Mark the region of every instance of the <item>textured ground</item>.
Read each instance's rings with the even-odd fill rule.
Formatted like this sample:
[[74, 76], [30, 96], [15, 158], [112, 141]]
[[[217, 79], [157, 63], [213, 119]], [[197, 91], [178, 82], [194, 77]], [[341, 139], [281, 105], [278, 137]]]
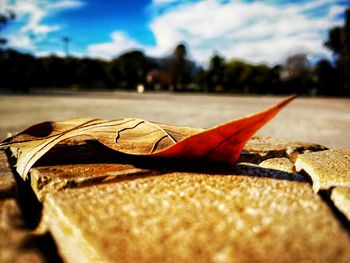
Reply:
[[[8, 160], [4, 152], [0, 151], [0, 232], [9, 238], [0, 243], [0, 262], [134, 262], [218, 262], [350, 262], [349, 210], [350, 198], [348, 184], [349, 150], [325, 150], [316, 144], [289, 142], [294, 138], [300, 141], [315, 141], [330, 147], [349, 147], [349, 116], [348, 112], [349, 100], [298, 99], [289, 106], [260, 133], [287, 138], [289, 143], [281, 139], [254, 137], [249, 141], [240, 157], [240, 163], [234, 166], [202, 162], [168, 161], [121, 155], [90, 141], [86, 142], [61, 144], [39, 160], [29, 174], [29, 180], [14, 179], [9, 163], [14, 165], [20, 151], [13, 149]], [[280, 100], [272, 97], [232, 97], [183, 94], [81, 93], [60, 95], [2, 96], [0, 105], [2, 110], [1, 121], [2, 132], [20, 130], [34, 122], [80, 116], [111, 118], [131, 116], [178, 124], [205, 127], [260, 110]], [[314, 184], [321, 179], [330, 183], [318, 194]], [[18, 218], [26, 223], [22, 225], [15, 224]], [[300, 163], [297, 168], [293, 165], [295, 161]], [[305, 170], [297, 175], [296, 171]], [[32, 231], [38, 225], [34, 235]]]
[[[0, 138], [5, 137], [8, 132], [14, 133], [23, 129], [32, 124], [48, 120], [60, 120], [75, 117], [87, 117], [113, 119], [124, 117], [137, 117], [172, 124], [206, 128], [232, 119], [256, 112], [279, 101], [280, 97], [265, 96], [261, 97], [250, 97], [217, 95], [195, 94], [151, 93], [141, 94], [121, 92], [88, 92], [72, 93], [68, 93], [39, 95], [40, 94], [20, 95], [0, 94]], [[350, 99], [316, 98], [297, 98], [272, 121], [257, 134], [292, 140], [318, 143], [333, 148], [350, 147]]]
[[[247, 162], [232, 166], [211, 163], [207, 165], [203, 162], [190, 162], [155, 160], [112, 154], [100, 145], [88, 142], [77, 145], [63, 144], [44, 157], [29, 173], [28, 187], [32, 188], [43, 208], [40, 229], [49, 231], [64, 262], [113, 262], [120, 260], [124, 262], [207, 262], [215, 263], [238, 262], [350, 262], [350, 242], [347, 214], [349, 197], [346, 192], [348, 188], [341, 188], [343, 193], [332, 195], [336, 205], [344, 214], [335, 211], [327, 193], [323, 191], [323, 196], [312, 191], [312, 181], [302, 174], [296, 174], [292, 158], [297, 150], [300, 154], [296, 157], [322, 156], [326, 172], [332, 167], [332, 162], [342, 150], [329, 150], [310, 153], [311, 149], [318, 150], [316, 146], [289, 143], [269, 138], [256, 138], [247, 143], [244, 153]], [[348, 171], [346, 162], [336, 179], [331, 170], [323, 175], [337, 182]], [[256, 165], [257, 156], [270, 158]], [[22, 188], [18, 195], [28, 200]], [[345, 151], [344, 158], [349, 158], [349, 154]], [[312, 167], [318, 164], [310, 161]], [[9, 245], [4, 244], [3, 251]]]

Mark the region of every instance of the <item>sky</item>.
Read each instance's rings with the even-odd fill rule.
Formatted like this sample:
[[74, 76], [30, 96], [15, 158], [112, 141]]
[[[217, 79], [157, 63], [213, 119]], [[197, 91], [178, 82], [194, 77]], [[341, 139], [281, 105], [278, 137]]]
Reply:
[[0, 12], [11, 10], [16, 13], [16, 19], [7, 25], [0, 33], [8, 39], [8, 46], [39, 56], [54, 54], [64, 56], [63, 37], [70, 37], [69, 49], [71, 55], [79, 57], [84, 56], [109, 60], [129, 50], [138, 49], [144, 51], [146, 55], [159, 57], [170, 54], [178, 42], [187, 42], [190, 57], [198, 63], [205, 65], [213, 54], [218, 53], [227, 59], [239, 59], [254, 63], [264, 63], [273, 64], [282, 63], [289, 56], [299, 52], [306, 53], [311, 59], [330, 58], [331, 54], [323, 44], [327, 37], [329, 29], [344, 23], [344, 10], [350, 7], [350, 0], [218, 0], [99, 0], [0, 0]]

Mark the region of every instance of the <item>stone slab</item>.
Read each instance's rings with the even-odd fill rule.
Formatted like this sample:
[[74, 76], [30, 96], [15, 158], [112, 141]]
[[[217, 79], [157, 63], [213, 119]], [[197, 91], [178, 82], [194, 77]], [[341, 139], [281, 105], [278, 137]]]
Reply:
[[321, 189], [328, 189], [332, 187], [337, 186], [350, 187], [350, 148], [348, 149], [327, 150], [321, 152], [309, 153], [298, 155], [295, 165], [297, 171], [303, 170], [311, 177], [313, 184], [313, 188], [316, 193]]
[[[171, 170], [191, 169], [197, 172], [199, 170], [208, 172], [209, 170], [216, 172], [220, 171], [226, 173], [232, 169], [232, 166], [216, 165], [212, 164], [209, 168], [203, 164], [194, 164], [191, 162], [176, 162], [176, 160], [164, 160], [155, 162], [155, 159], [144, 158], [124, 155], [111, 150], [93, 141], [67, 141], [64, 143], [60, 144], [47, 154], [36, 165], [37, 167], [31, 169], [29, 173], [32, 187], [39, 200], [42, 201], [47, 193], [59, 191], [68, 188], [73, 188], [102, 183], [112, 182], [118, 180], [123, 180], [124, 177], [135, 176], [145, 176], [162, 173]], [[253, 167], [247, 163], [244, 165], [240, 165], [234, 168], [234, 171], [239, 173], [243, 172], [254, 176], [257, 174], [262, 177], [278, 176], [279, 179], [284, 178], [288, 179], [292, 176], [284, 172], [278, 173], [275, 171], [271, 171], [271, 167], [267, 165], [265, 170]], [[261, 152], [264, 145], [275, 142], [273, 140], [258, 138], [253, 139], [260, 142], [257, 152]], [[294, 165], [286, 158], [284, 158], [284, 166]], [[305, 181], [303, 176], [295, 175], [292, 180], [296, 179]], [[271, 144], [267, 150], [272, 154], [272, 148]], [[285, 144], [282, 148], [286, 151]], [[264, 161], [268, 163], [270, 159]]]
[[317, 144], [297, 142], [290, 141], [283, 139], [269, 137], [257, 136], [253, 136], [247, 143], [244, 148], [240, 157], [239, 162], [249, 162], [253, 163], [258, 164], [267, 159], [274, 158], [287, 158], [293, 161], [295, 160], [297, 155], [301, 153], [308, 152], [321, 151], [327, 149], [326, 147]]
[[16, 195], [16, 182], [8, 161], [7, 157], [4, 151], [0, 150], [0, 199], [3, 198], [15, 197]]
[[94, 184], [113, 182], [113, 181], [120, 180], [127, 176], [140, 176], [150, 174], [154, 174], [157, 172], [135, 167], [131, 165], [121, 164], [72, 164], [70, 165], [66, 165], [44, 166], [31, 169], [30, 174], [31, 185], [39, 201], [42, 201], [47, 193], [59, 191], [68, 188], [82, 187]]
[[[246, 176], [248, 175], [250, 176], [266, 178], [271, 178], [281, 180], [285, 180], [303, 182], [309, 182], [308, 178], [305, 176], [301, 174], [296, 173], [292, 173], [288, 171], [284, 171], [283, 169], [277, 169], [276, 164], [274, 166], [270, 163], [268, 161], [265, 168], [264, 165], [265, 167], [264, 163], [262, 166], [256, 164], [248, 163], [239, 163], [235, 165], [233, 170], [234, 174]], [[263, 161], [263, 162], [271, 160], [272, 159], [270, 159]], [[275, 159], [279, 159], [281, 158], [277, 158]]]
[[44, 202], [43, 221], [51, 232], [62, 254], [68, 262], [221, 262], [350, 262], [350, 238], [328, 207], [319, 196], [314, 194], [309, 183], [252, 176], [220, 175], [177, 172], [162, 175], [126, 180], [109, 184], [72, 189], [47, 194]]
[[[78, 141], [73, 139], [64, 142], [56, 146], [49, 152], [36, 164], [36, 168], [31, 169], [30, 174], [32, 187], [36, 194], [39, 200], [43, 199], [46, 193], [73, 187], [79, 187], [85, 185], [109, 181], [118, 180], [125, 175], [131, 175], [139, 173], [150, 173], [148, 169], [137, 168], [132, 165], [123, 165], [123, 163], [129, 163], [138, 162], [136, 166], [140, 168], [140, 160], [136, 161], [137, 157], [133, 157], [124, 155], [111, 150], [91, 140], [83, 141]], [[289, 156], [297, 152], [323, 149], [322, 146], [312, 144], [298, 143], [292, 143], [279, 139], [274, 139], [267, 137], [253, 137], [246, 146], [241, 158], [251, 163], [275, 156]], [[154, 172], [153, 168], [158, 166], [154, 166], [150, 169]], [[151, 160], [145, 160], [146, 163]]]
[[334, 187], [336, 188], [332, 189], [331, 198], [334, 203], [334, 204], [348, 219], [350, 222], [350, 188], [340, 187]]
[[31, 247], [26, 246], [30, 241], [31, 236], [29, 231], [25, 230], [23, 224], [24, 224], [22, 216], [18, 206], [14, 199], [0, 199], [0, 262], [5, 263], [21, 262], [24, 263], [31, 262], [35, 263], [40, 262], [45, 262], [39, 251]]
[[294, 165], [288, 158], [270, 158], [272, 159], [268, 159], [260, 163], [259, 166], [263, 168], [274, 169], [282, 171], [289, 173], [296, 173]]

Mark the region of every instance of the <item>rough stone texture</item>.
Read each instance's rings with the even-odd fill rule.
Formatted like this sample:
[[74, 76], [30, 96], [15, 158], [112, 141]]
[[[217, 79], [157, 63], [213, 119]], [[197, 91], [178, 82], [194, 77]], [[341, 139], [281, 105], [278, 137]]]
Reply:
[[[120, 180], [127, 175], [132, 176], [137, 176], [146, 173], [156, 173], [143, 168], [138, 168], [131, 164], [130, 156], [123, 155], [112, 150], [93, 140], [78, 140], [74, 138], [60, 143], [42, 157], [29, 172], [30, 182], [33, 189], [38, 199], [42, 201], [46, 193], [58, 191], [67, 188], [81, 187], [93, 184], [103, 183]], [[16, 156], [16, 148], [11, 148], [12, 154]]]
[[193, 173], [171, 173], [161, 175], [121, 181], [116, 183], [75, 189], [68, 189], [47, 195], [44, 204], [44, 220], [57, 242], [59, 249], [68, 262], [194, 262], [350, 262], [350, 238], [333, 215], [331, 211], [318, 195], [314, 194], [308, 183], [247, 176], [225, 175], [213, 175]]
[[4, 151], [0, 150], [0, 199], [3, 198], [14, 197], [16, 194], [16, 182], [8, 163], [7, 157]]
[[258, 177], [265, 177], [282, 180], [286, 180], [304, 182], [308, 182], [308, 180], [305, 176], [300, 174], [287, 172], [280, 169], [264, 167], [262, 167], [258, 165], [250, 163], [239, 163], [237, 164], [236, 164], [233, 170], [234, 174], [241, 175], [246, 175]]
[[260, 167], [271, 169], [275, 169], [283, 171], [289, 173], [295, 173], [295, 169], [294, 165], [289, 159], [285, 158], [272, 158], [264, 161], [259, 164]]
[[21, 213], [14, 199], [0, 199], [0, 262], [4, 263], [21, 262], [25, 263], [29, 262], [33, 263], [40, 262], [44, 262], [44, 261], [39, 252], [33, 248], [27, 245], [30, 240], [30, 233], [23, 228], [23, 221]]
[[[150, 169], [136, 168], [132, 165], [124, 165], [119, 163], [133, 163], [132, 157], [123, 155], [115, 152], [94, 141], [77, 141], [73, 139], [58, 145], [46, 154], [42, 159], [37, 162], [37, 167], [30, 170], [31, 185], [39, 200], [42, 201], [46, 193], [58, 191], [67, 188], [71, 188], [118, 180], [127, 175], [135, 175], [145, 173], [150, 173]], [[261, 160], [275, 156], [288, 156], [289, 158], [299, 152], [324, 149], [323, 147], [315, 144], [296, 143], [292, 143], [279, 139], [274, 139], [267, 137], [253, 137], [247, 144], [243, 153], [240, 159], [252, 163], [259, 163]], [[276, 168], [276, 162], [271, 161], [267, 161], [260, 166], [267, 168], [283, 170], [287, 172], [293, 172], [290, 167], [290, 161], [286, 159], [281, 162], [285, 163]], [[274, 171], [258, 169], [259, 176], [275, 174]], [[255, 173], [255, 169], [248, 167], [248, 174]], [[97, 164], [88, 164], [92, 161]], [[146, 160], [142, 162], [147, 162], [151, 160]]]
[[161, 162], [137, 158], [115, 153], [92, 141], [74, 142], [59, 145], [38, 162], [30, 172], [30, 182], [33, 190], [44, 206], [41, 228], [48, 229], [55, 240], [61, 254], [67, 262], [194, 262], [297, 262], [301, 261], [316, 262], [350, 262], [350, 237], [324, 201], [313, 192], [304, 175], [294, 173], [292, 160], [300, 153], [323, 150], [322, 146], [311, 144], [293, 143], [271, 138], [254, 137], [246, 146], [242, 159], [248, 161], [234, 166], [210, 166], [187, 163], [182, 167], [177, 164], [170, 166]]
[[122, 179], [126, 176], [141, 176], [146, 173], [151, 174], [153, 173], [146, 169], [136, 168], [132, 165], [114, 164], [77, 164], [75, 165], [67, 165], [45, 166], [31, 169], [30, 174], [30, 178], [32, 187], [39, 200], [42, 201], [46, 194], [50, 192], [54, 192], [68, 188], [80, 187], [94, 184], [110, 182]]
[[7, 157], [4, 151], [0, 150], [0, 263], [6, 263], [21, 262], [25, 263], [29, 262], [33, 263], [40, 262], [44, 262], [42, 255], [34, 246], [33, 235], [25, 228], [24, 219], [17, 202], [15, 198], [17, 198], [17, 192], [16, 181], [8, 162]]
[[332, 189], [331, 198], [334, 203], [334, 204], [348, 219], [350, 222], [350, 188], [340, 187], [334, 187], [336, 188]]
[[270, 137], [265, 137], [255, 136], [248, 141], [244, 148], [240, 158], [238, 162], [249, 162], [258, 164], [267, 159], [274, 158], [279, 158], [284, 157], [294, 161], [298, 154], [306, 152], [315, 151], [321, 151], [326, 149], [325, 147], [317, 144], [304, 143], [298, 142], [292, 142], [282, 139], [278, 139]]
[[[30, 170], [30, 177], [32, 188], [41, 202], [47, 193], [59, 191], [68, 188], [75, 188], [94, 184], [110, 182], [118, 180], [123, 180], [127, 176], [148, 176], [154, 174], [164, 173], [162, 169], [166, 171], [173, 170], [179, 170], [184, 166], [193, 168], [193, 163], [178, 163], [174, 160], [169, 160], [165, 165], [165, 160], [152, 164], [152, 160], [139, 158], [118, 153], [107, 148], [100, 144], [93, 141], [85, 141], [79, 143], [75, 141], [65, 141], [66, 145], [62, 143], [49, 152], [37, 163], [37, 167]], [[304, 176], [295, 174], [293, 175], [288, 174], [293, 168], [293, 164], [286, 158], [279, 158], [274, 161], [271, 159], [265, 160], [266, 166], [256, 167], [250, 163], [241, 163], [232, 170], [236, 173], [262, 177], [273, 177], [279, 179], [306, 181]], [[259, 141], [257, 151], [261, 153], [263, 145], [269, 145], [268, 152], [268, 156], [275, 154], [271, 143], [282, 140], [278, 140], [267, 138], [254, 138], [253, 141]], [[211, 165], [213, 166], [200, 169], [207, 172], [210, 169], [215, 172], [222, 171], [226, 174], [233, 169], [223, 165]], [[283, 151], [285, 152], [287, 148], [281, 143]], [[277, 172], [271, 169], [278, 169], [282, 172]], [[92, 164], [87, 162], [99, 162], [103, 162]], [[193, 170], [198, 173], [198, 168]], [[133, 164], [122, 164], [124, 163], [135, 163]], [[147, 169], [138, 167], [149, 167]], [[274, 148], [279, 150], [279, 146]], [[279, 164], [277, 168], [277, 161]]]
[[350, 148], [348, 149], [329, 150], [320, 152], [310, 153], [303, 154], [298, 156], [295, 165], [297, 171], [304, 170], [311, 178], [313, 182], [313, 188], [316, 193], [321, 189], [328, 189], [334, 186], [339, 186], [350, 187]]

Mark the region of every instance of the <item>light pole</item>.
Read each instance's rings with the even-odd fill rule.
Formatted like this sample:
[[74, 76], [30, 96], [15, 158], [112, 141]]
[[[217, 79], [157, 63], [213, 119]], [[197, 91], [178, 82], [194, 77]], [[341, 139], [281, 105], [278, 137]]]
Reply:
[[70, 56], [69, 55], [69, 43], [71, 42], [71, 38], [70, 38], [66, 36], [62, 38], [62, 40], [64, 44], [64, 52], [66, 53], [66, 57]]

